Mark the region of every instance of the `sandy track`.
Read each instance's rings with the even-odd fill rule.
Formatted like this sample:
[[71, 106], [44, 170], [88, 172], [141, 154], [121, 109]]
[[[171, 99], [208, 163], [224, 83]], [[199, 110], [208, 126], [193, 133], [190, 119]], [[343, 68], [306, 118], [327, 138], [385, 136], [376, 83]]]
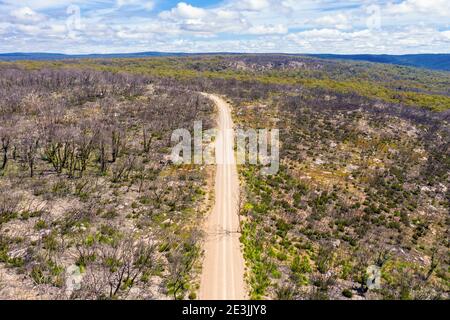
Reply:
[[240, 245], [239, 220], [238, 214], [239, 182], [233, 147], [234, 135], [230, 107], [224, 100], [214, 95], [204, 94], [217, 104], [219, 112], [218, 125], [219, 132], [216, 142], [216, 159], [217, 167], [215, 183], [215, 205], [211, 214], [207, 220], [205, 230], [207, 234], [205, 245], [205, 257], [203, 265], [199, 298], [203, 300], [240, 300], [247, 299], [244, 278], [244, 261]]

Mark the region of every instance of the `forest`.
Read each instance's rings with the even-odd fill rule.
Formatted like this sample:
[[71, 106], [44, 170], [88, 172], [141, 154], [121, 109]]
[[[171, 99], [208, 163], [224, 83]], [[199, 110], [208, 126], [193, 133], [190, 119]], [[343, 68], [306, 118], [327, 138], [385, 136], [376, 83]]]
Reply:
[[[201, 233], [197, 223], [208, 204], [206, 185], [209, 173], [207, 168], [173, 167], [167, 156], [172, 131], [178, 128], [192, 128], [194, 119], [203, 120], [205, 125], [211, 125], [212, 105], [200, 95], [176, 88], [154, 86], [149, 80], [139, 76], [92, 71], [62, 70], [42, 70], [30, 72], [17, 68], [1, 68], [1, 118], [0, 139], [1, 143], [0, 212], [0, 260], [2, 269], [15, 270], [5, 279], [0, 279], [2, 285], [8, 284], [8, 293], [18, 297], [73, 298], [101, 299], [133, 297], [138, 298], [184, 297], [195, 291], [194, 285]], [[66, 270], [69, 266], [74, 271], [73, 280], [80, 273], [84, 274], [83, 281], [75, 285], [76, 289], [67, 286]]]
[[[450, 73], [399, 66], [282, 55], [225, 55], [219, 56], [163, 57], [132, 59], [87, 59], [55, 61], [0, 62], [0, 297], [70, 299], [197, 299], [201, 269], [203, 234], [201, 224], [213, 206], [214, 166], [176, 165], [170, 161], [171, 133], [178, 128], [193, 129], [194, 121], [203, 121], [204, 131], [214, 127], [216, 111], [213, 103], [199, 93], [208, 92], [226, 97], [233, 107], [233, 120], [238, 128], [280, 128], [281, 148], [280, 171], [274, 176], [264, 176], [259, 165], [239, 165], [241, 188], [239, 212], [241, 219], [241, 242], [247, 269], [245, 276], [250, 299], [315, 300], [338, 299], [448, 299], [450, 176]], [[371, 266], [381, 273], [381, 288], [368, 286]]]

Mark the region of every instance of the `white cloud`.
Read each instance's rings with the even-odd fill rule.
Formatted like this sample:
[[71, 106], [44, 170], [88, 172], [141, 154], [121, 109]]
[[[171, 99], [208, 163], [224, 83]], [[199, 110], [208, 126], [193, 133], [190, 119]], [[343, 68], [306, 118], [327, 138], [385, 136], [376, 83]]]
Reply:
[[441, 34], [442, 36], [450, 41], [450, 30], [446, 31], [441, 32]]
[[179, 19], [195, 19], [204, 18], [207, 14], [207, 10], [200, 8], [195, 7], [183, 2], [177, 4], [177, 6], [169, 11], [162, 12], [159, 17], [176, 20]]
[[17, 7], [20, 1], [20, 6], [27, 7], [38, 11], [48, 9], [60, 8], [64, 8], [74, 4], [79, 6], [89, 4], [96, 4], [99, 2], [105, 2], [101, 0], [75, 0], [77, 1], [71, 0], [23, 0], [19, 1], [15, 0], [2, 0], [2, 4], [3, 4], [9, 7]]
[[155, 1], [151, 0], [116, 0], [116, 3], [118, 8], [127, 7], [131, 7], [135, 8], [138, 7], [143, 8], [146, 10], [152, 10], [154, 9], [156, 4]]
[[351, 25], [348, 16], [342, 13], [338, 13], [338, 14], [322, 16], [314, 20], [313, 19], [313, 24], [320, 26], [333, 27], [337, 28], [338, 29], [351, 29]]
[[[339, 1], [321, 0], [223, 0], [215, 5], [203, 7], [185, 0], [162, 12], [158, 11], [161, 0], [62, 0], [58, 1], [44, 0], [1, 0], [0, 5], [0, 51], [38, 51], [109, 52], [125, 52], [155, 50], [166, 51], [219, 51], [315, 53], [397, 53], [430, 52], [450, 52], [449, 15], [450, 0], [374, 0], [370, 1], [346, 0]], [[84, 27], [76, 31], [76, 37], [68, 37], [66, 7], [73, 2], [81, 7], [81, 23]], [[381, 14], [381, 26], [376, 30], [367, 30], [370, 16], [366, 8], [369, 3], [379, 7]]]
[[314, 29], [287, 35], [284, 39], [295, 44], [300, 47], [304, 47], [306, 45], [315, 52], [324, 53], [341, 53], [345, 54], [356, 53], [380, 53], [401, 54], [415, 52], [445, 52], [442, 49], [448, 47], [449, 40], [444, 33], [432, 28], [420, 28], [413, 27], [392, 31], [387, 31], [375, 32], [368, 29], [350, 32], [334, 29]]
[[159, 17], [162, 23], [170, 21], [183, 31], [193, 33], [194, 35], [203, 34], [209, 34], [230, 32], [230, 33], [242, 31], [246, 24], [246, 23], [239, 12], [222, 7], [211, 9], [205, 9], [192, 6], [183, 2], [177, 4], [177, 6], [169, 11], [160, 12]]
[[8, 30], [11, 28], [11, 24], [9, 23], [4, 22], [0, 22], [0, 34], [4, 34], [8, 32]]
[[20, 24], [16, 26], [17, 29], [25, 33], [31, 34], [35, 34], [41, 31], [41, 30], [38, 26], [32, 25], [26, 25]]
[[10, 15], [16, 19], [22, 22], [33, 22], [33, 23], [41, 21], [45, 19], [44, 15], [39, 14], [34, 11], [29, 7], [21, 7], [10, 12]]
[[284, 34], [288, 33], [288, 28], [285, 26], [280, 24], [278, 25], [263, 25], [253, 26], [249, 28], [246, 32], [246, 33], [256, 35], [261, 35], [280, 34]]
[[263, 10], [269, 7], [271, 3], [266, 0], [258, 0], [236, 1], [233, 0], [222, 6], [206, 9], [195, 7], [183, 2], [177, 4], [177, 6], [169, 11], [165, 11], [159, 14], [159, 18], [175, 22], [183, 31], [194, 33], [196, 35], [211, 35], [221, 33], [256, 35], [284, 34], [288, 33], [288, 27], [281, 23], [260, 23], [257, 19], [253, 19], [251, 15], [258, 10]]
[[235, 1], [234, 5], [237, 9], [241, 10], [256, 11], [260, 11], [266, 9], [268, 9], [271, 5], [270, 1], [266, 0], [242, 0], [238, 1]]
[[49, 27], [50, 31], [54, 34], [58, 34], [61, 35], [66, 33], [67, 32], [67, 28], [65, 24], [57, 23], [53, 24], [50, 24]]
[[406, 0], [399, 3], [389, 3], [386, 7], [385, 12], [389, 14], [408, 14], [429, 13], [438, 15], [443, 16], [447, 16], [449, 19], [450, 13], [450, 0]]

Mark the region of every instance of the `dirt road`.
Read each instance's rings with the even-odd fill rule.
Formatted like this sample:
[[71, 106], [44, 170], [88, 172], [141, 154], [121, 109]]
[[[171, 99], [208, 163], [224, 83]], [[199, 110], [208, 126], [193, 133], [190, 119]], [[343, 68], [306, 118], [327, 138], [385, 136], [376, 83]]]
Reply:
[[239, 181], [233, 147], [234, 135], [230, 107], [224, 100], [214, 95], [204, 94], [217, 104], [219, 112], [218, 125], [219, 132], [216, 141], [216, 159], [217, 167], [215, 183], [215, 206], [206, 223], [206, 230], [207, 234], [205, 246], [205, 257], [203, 265], [199, 298], [203, 300], [240, 300], [247, 299], [244, 278], [244, 263], [240, 243], [238, 208], [239, 190]]

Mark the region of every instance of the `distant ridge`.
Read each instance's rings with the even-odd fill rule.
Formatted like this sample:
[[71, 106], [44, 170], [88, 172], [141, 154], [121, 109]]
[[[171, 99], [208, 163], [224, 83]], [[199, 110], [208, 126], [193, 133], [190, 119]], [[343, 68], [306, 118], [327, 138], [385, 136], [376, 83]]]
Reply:
[[380, 63], [391, 64], [437, 70], [450, 71], [450, 54], [419, 54], [397, 55], [373, 55], [369, 54], [351, 55], [320, 54], [311, 54], [310, 56], [326, 59], [332, 59], [362, 61]]
[[[292, 56], [307, 56], [320, 58], [324, 59], [360, 61], [389, 64], [430, 69], [433, 70], [450, 71], [450, 54], [419, 54], [397, 55], [377, 55], [369, 54], [347, 55], [325, 54], [289, 54]], [[237, 55], [242, 53], [219, 52], [211, 53], [191, 53], [175, 52], [171, 53], [167, 52], [142, 52], [138, 53], [97, 54], [86, 54], [70, 55], [55, 53], [6, 53], [0, 54], [0, 61], [38, 60], [53, 60], [76, 59], [114, 58], [134, 58], [157, 57], [180, 56], [211, 55]]]
[[84, 59], [107, 58], [133, 58], [156, 57], [179, 56], [207, 55], [232, 55], [237, 53], [220, 52], [214, 53], [194, 53], [172, 52], [150, 52], [128, 53], [104, 54], [78, 54], [72, 55], [56, 53], [24, 53], [21, 52], [17, 53], [0, 53], [0, 61], [8, 61], [31, 60], [53, 60], [76, 59]]

